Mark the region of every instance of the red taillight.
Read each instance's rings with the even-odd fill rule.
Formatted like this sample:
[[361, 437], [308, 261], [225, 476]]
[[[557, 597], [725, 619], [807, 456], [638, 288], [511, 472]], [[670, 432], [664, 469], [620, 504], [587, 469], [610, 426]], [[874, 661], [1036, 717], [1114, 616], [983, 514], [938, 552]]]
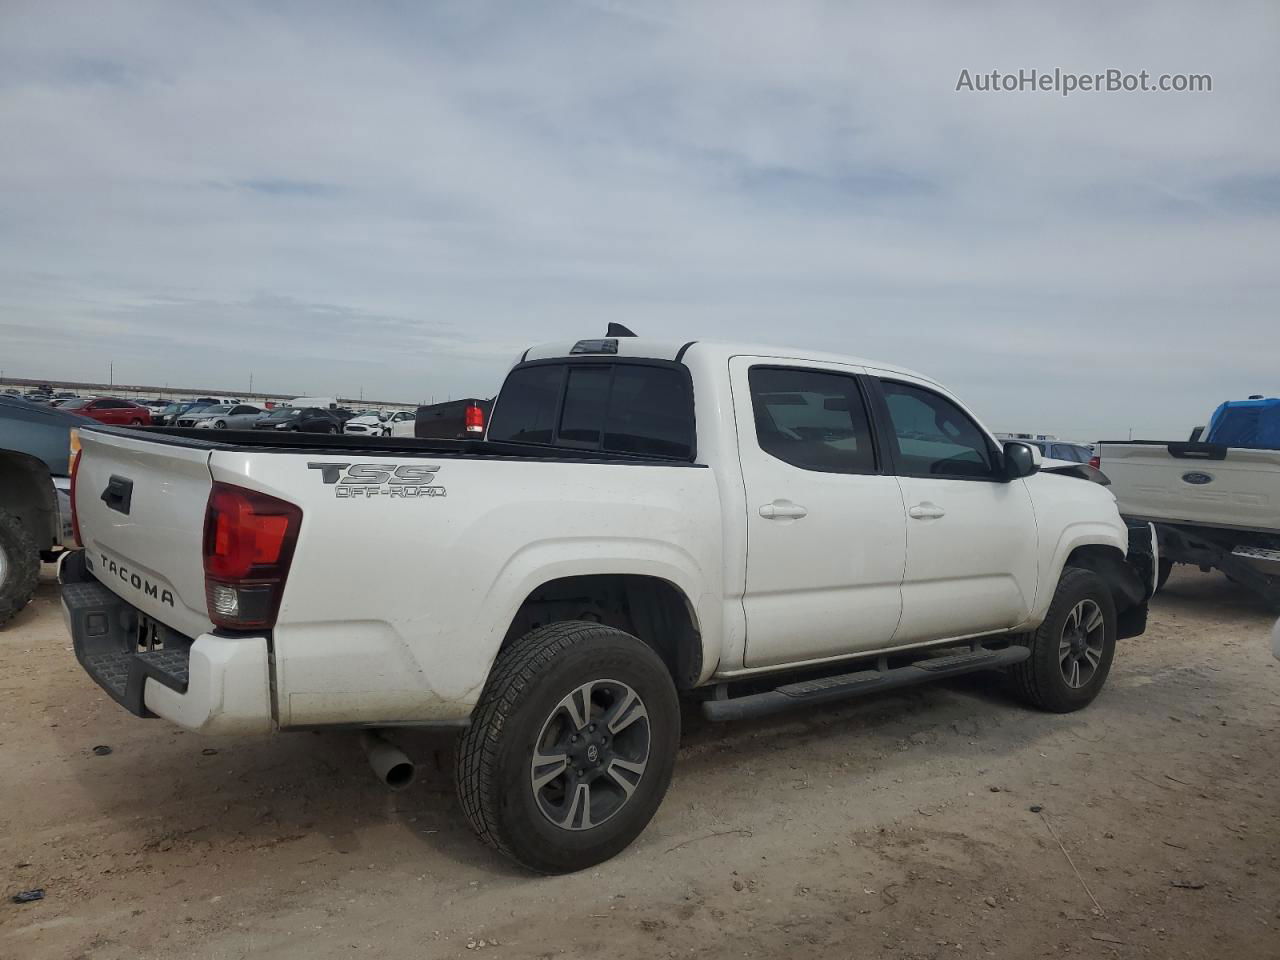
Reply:
[[70, 502], [72, 535], [75, 546], [79, 548], [84, 547], [81, 539], [76, 502], [77, 478], [81, 455], [81, 451], [78, 447], [78, 435], [75, 442], [77, 446], [71, 455], [69, 498]]
[[217, 626], [233, 629], [270, 628], [274, 625], [302, 519], [302, 510], [295, 505], [265, 494], [224, 483], [215, 483], [211, 489], [206, 511], [203, 548], [207, 607], [211, 621]]
[[465, 424], [466, 432], [471, 433], [483, 433], [485, 425], [484, 410], [479, 406], [474, 404], [467, 406], [465, 413]]
[[1090, 466], [1096, 469], [1100, 469], [1100, 456], [1096, 454], [1090, 458], [1089, 463]]

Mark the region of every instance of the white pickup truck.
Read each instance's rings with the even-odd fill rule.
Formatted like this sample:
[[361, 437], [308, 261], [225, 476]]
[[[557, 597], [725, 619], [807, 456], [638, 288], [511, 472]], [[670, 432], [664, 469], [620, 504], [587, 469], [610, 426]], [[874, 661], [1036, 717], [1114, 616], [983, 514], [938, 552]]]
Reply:
[[[1060, 713], [1088, 705], [1106, 681], [1117, 639], [1143, 632], [1157, 564], [1149, 525], [1125, 526], [1105, 485], [1040, 470], [1039, 452], [1017, 441], [1002, 445], [945, 389], [921, 374], [849, 357], [701, 342], [663, 343], [622, 336], [530, 348], [508, 374], [482, 441], [450, 441], [97, 427], [81, 430], [73, 499], [81, 550], [62, 563], [63, 601], [77, 656], [87, 673], [130, 712], [213, 733], [437, 725], [461, 730], [456, 775], [464, 813], [484, 839], [534, 871], [583, 869], [622, 850], [648, 823], [668, 788], [678, 745], [681, 695], [699, 699], [711, 719], [742, 717], [986, 669], [1002, 670], [1026, 701]], [[409, 761], [373, 734], [369, 758], [388, 781], [406, 777]]]
[[1216, 412], [1206, 439], [1181, 442], [1147, 441], [1106, 441], [1099, 444], [1098, 465], [1110, 481], [1122, 516], [1136, 522], [1153, 522], [1158, 533], [1161, 586], [1175, 562], [1219, 569], [1280, 610], [1280, 440], [1280, 400], [1253, 399], [1227, 402]]

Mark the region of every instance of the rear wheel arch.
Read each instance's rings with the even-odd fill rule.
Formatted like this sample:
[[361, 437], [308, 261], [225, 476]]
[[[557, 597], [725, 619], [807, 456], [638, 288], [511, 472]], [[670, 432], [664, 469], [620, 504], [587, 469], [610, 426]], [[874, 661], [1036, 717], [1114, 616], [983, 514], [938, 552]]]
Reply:
[[562, 577], [546, 581], [530, 592], [521, 604], [509, 624], [499, 652], [536, 628], [553, 623], [572, 621], [595, 622], [610, 626], [636, 637], [656, 652], [668, 669], [678, 689], [689, 689], [698, 683], [703, 667], [703, 642], [695, 609], [684, 591], [674, 583], [656, 576], [641, 574], [590, 574]]

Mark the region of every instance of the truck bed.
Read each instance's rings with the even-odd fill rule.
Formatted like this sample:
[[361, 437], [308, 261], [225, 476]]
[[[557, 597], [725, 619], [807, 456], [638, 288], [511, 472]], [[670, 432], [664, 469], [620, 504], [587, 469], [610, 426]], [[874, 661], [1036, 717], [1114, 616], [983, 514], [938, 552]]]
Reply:
[[[714, 471], [686, 460], [622, 456], [528, 444], [173, 428], [136, 429], [95, 426], [82, 430], [76, 496], [87, 596], [83, 614], [104, 627], [126, 621], [140, 631], [139, 649], [118, 643], [112, 665], [127, 655], [129, 673], [94, 666], [98, 679], [133, 709], [183, 717], [188, 728], [230, 731], [236, 716], [259, 718], [269, 690], [273, 722], [282, 728], [333, 724], [448, 723], [465, 721], [483, 687], [488, 668], [520, 605], [549, 580], [589, 574], [600, 567], [659, 578], [697, 599], [699, 623], [718, 632], [723, 590], [721, 507]], [[269, 628], [236, 632], [213, 626], [204, 555], [207, 507], [216, 484], [285, 501], [301, 516], [277, 617]], [[254, 709], [232, 710], [229, 689], [208, 687], [207, 677], [228, 675], [219, 658], [254, 678], [236, 688], [254, 693]], [[162, 651], [187, 655], [190, 677], [151, 676], [154, 636], [163, 635]], [[192, 712], [170, 683], [195, 689], [201, 710]]]
[[1130, 518], [1276, 534], [1280, 534], [1280, 451], [1232, 447], [1211, 443], [1146, 441], [1103, 441], [1100, 446], [1100, 467], [1110, 480], [1121, 514]]
[[320, 434], [286, 431], [275, 433], [262, 430], [224, 430], [211, 437], [212, 431], [192, 428], [168, 427], [113, 427], [94, 424], [83, 429], [104, 433], [184, 447], [226, 452], [293, 453], [305, 451], [315, 453], [359, 453], [365, 455], [386, 453], [398, 456], [463, 457], [470, 459], [488, 459], [700, 467], [704, 465], [671, 458], [636, 456], [601, 451], [502, 441], [433, 439]]

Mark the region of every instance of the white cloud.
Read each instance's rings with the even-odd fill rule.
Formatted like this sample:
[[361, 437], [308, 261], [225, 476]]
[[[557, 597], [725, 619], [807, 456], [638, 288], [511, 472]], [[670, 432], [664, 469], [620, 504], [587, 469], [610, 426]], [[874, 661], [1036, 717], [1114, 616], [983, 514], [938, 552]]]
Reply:
[[[126, 379], [240, 385], [251, 367], [257, 384], [347, 393], [374, 379], [390, 398], [493, 392], [510, 357], [528, 342], [598, 334], [611, 318], [651, 335], [781, 340], [879, 357], [932, 372], [976, 404], [996, 428], [1041, 428], [1086, 439], [1127, 428], [1179, 436], [1224, 397], [1274, 391], [1280, 151], [1272, 5], [992, 6], [827, 4], [821, 3], [540, 4], [179, 6], [171, 3], [87, 5], [76, 11], [6, 4], [0, 23], [0, 354], [5, 369], [49, 377], [96, 377], [107, 358]], [[958, 71], [1055, 67], [1082, 72], [1109, 68], [1213, 74], [1212, 94], [957, 94]]]

